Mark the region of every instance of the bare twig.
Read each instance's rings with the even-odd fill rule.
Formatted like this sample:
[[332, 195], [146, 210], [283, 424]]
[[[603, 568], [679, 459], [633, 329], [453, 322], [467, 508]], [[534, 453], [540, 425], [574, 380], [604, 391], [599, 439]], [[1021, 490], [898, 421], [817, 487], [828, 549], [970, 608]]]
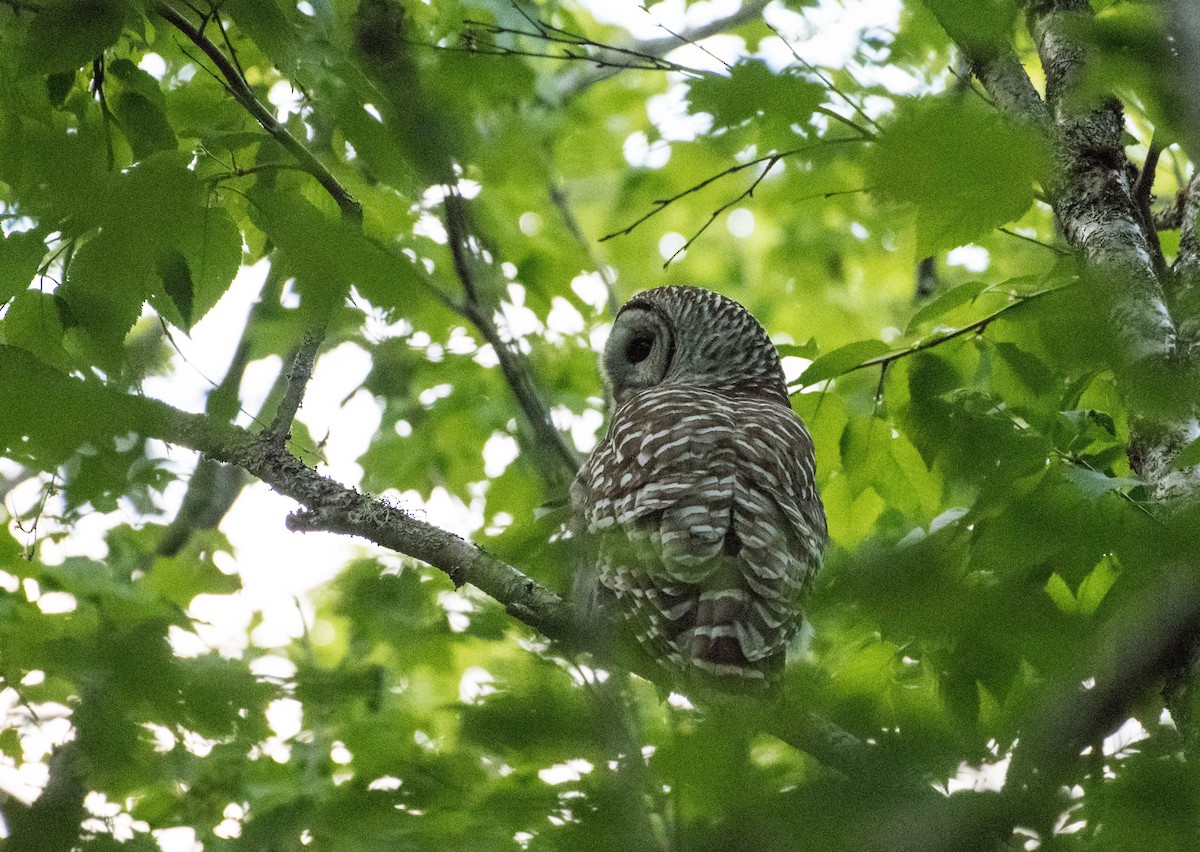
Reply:
[[211, 175], [208, 179], [211, 183], [215, 184], [238, 178], [266, 172], [289, 170], [299, 171], [307, 173], [307, 170], [297, 163], [272, 163], [256, 164], [252, 166], [242, 167], [231, 167], [227, 173]]
[[769, 158], [763, 169], [747, 189], [729, 201], [723, 204], [712, 212], [708, 220], [669, 257], [663, 264], [664, 269], [691, 246], [716, 220], [723, 213], [731, 207], [744, 199], [751, 197], [759, 185], [779, 161], [782, 155], [776, 155]]
[[552, 489], [559, 491], [569, 483], [578, 469], [579, 459], [553, 423], [549, 409], [535, 386], [527, 364], [512, 342], [503, 339], [494, 321], [494, 307], [481, 297], [476, 281], [464, 200], [458, 192], [451, 188], [444, 201], [448, 241], [456, 273], [463, 287], [465, 299], [459, 310], [480, 332], [496, 353], [502, 373], [532, 429], [534, 437], [533, 456], [543, 477]]
[[1152, 192], [1158, 163], [1162, 150], [1156, 135], [1151, 138], [1143, 166], [1139, 173], [1131, 193], [1135, 212], [1138, 216], [1151, 251], [1152, 259], [1157, 277], [1164, 283], [1167, 279], [1167, 266], [1158, 236], [1158, 231], [1155, 225], [1151, 204], [1153, 197]]
[[[686, 32], [676, 32], [660, 22], [656, 25], [669, 35], [668, 37], [676, 40], [678, 47], [686, 44], [691, 45], [705, 54], [722, 66], [728, 71], [732, 68], [731, 64], [699, 43], [696, 37]], [[649, 15], [654, 16], [644, 5], [643, 10]]]
[[201, 49], [221, 72], [224, 84], [230, 93], [255, 119], [272, 136], [297, 159], [304, 169], [320, 183], [335, 201], [348, 221], [362, 223], [362, 206], [315, 156], [311, 151], [291, 134], [258, 99], [238, 69], [213, 41], [208, 38], [182, 14], [166, 2], [154, 2], [151, 8]]
[[[694, 43], [728, 31], [748, 22], [761, 18], [763, 10], [770, 0], [748, 0], [734, 13], [701, 26], [684, 30], [675, 35], [635, 42], [625, 47], [645, 57], [662, 58], [685, 43]], [[623, 69], [610, 67], [579, 69], [572, 74], [564, 74], [557, 87], [561, 96], [568, 97], [578, 94], [591, 86], [610, 78]]]
[[[708, 220], [678, 249], [663, 264], [664, 269], [680, 255], [686, 251], [716, 220], [723, 213], [731, 207], [741, 201], [752, 196], [756, 188], [770, 170], [772, 164], [767, 166], [749, 188], [714, 211]], [[869, 188], [861, 187], [855, 189], [821, 192], [803, 196], [797, 196], [790, 199], [792, 204], [797, 204], [804, 201], [816, 199], [828, 199], [839, 196], [868, 192]]]
[[[422, 42], [405, 42], [408, 46], [428, 48], [440, 51], [484, 56], [519, 57], [585, 64], [592, 67], [617, 71], [630, 70], [673, 71], [691, 77], [705, 76], [706, 72], [651, 57], [641, 62], [634, 60], [613, 60], [568, 49], [560, 53], [554, 53], [506, 47], [493, 44], [481, 44], [474, 42], [468, 45], [434, 45]], [[534, 35], [524, 31], [514, 30], [509, 33], [529, 36]], [[476, 22], [466, 21], [470, 26]]]
[[1005, 227], [1000, 227], [996, 229], [1004, 234], [1030, 243], [1037, 246], [1051, 251], [1062, 256], [1071, 256], [1071, 252], [1060, 247], [1017, 232]]
[[701, 190], [723, 178], [764, 163], [768, 164], [768, 170], [776, 164], [779, 160], [807, 152], [824, 145], [829, 145], [862, 142], [860, 138], [837, 138], [835, 139], [821, 139], [796, 148], [763, 156], [728, 168], [666, 199], [657, 199], [652, 202], [653, 209], [624, 228], [605, 235], [600, 238], [601, 243], [619, 236], [627, 235], [643, 223], [659, 213], [669, 205], [685, 197]]
[[653, 55], [664, 55], [686, 43], [690, 44], [726, 32], [743, 24], [759, 19], [771, 0], [749, 0], [741, 5], [738, 10], [725, 17], [713, 20], [705, 24], [656, 39], [650, 39], [637, 42], [637, 50]]
[[[874, 127], [876, 131], [880, 129], [879, 125], [870, 115], [866, 113], [862, 106], [840, 89], [828, 75], [820, 68], [809, 62], [801, 56], [793, 45], [771, 24], [767, 23], [767, 27], [773, 32], [788, 49], [796, 61], [816, 77], [825, 87], [844, 101], [857, 114], [865, 121]], [[847, 122], [845, 117], [828, 110], [822, 110], [823, 114]], [[848, 123], [865, 136], [869, 137], [873, 135], [855, 123]]]
[[475, 38], [465, 47], [438, 47], [438, 49], [498, 56], [515, 56], [587, 63], [595, 67], [623, 70], [671, 71], [693, 77], [705, 76], [707, 72], [687, 67], [633, 47], [626, 47], [600, 42], [583, 35], [554, 26], [529, 14], [518, 4], [513, 5], [530, 24], [531, 30], [512, 28], [467, 19], [462, 23], [474, 33], [481, 32], [491, 36], [515, 36], [528, 38], [563, 47], [562, 53], [540, 52], [502, 46], [495, 43], [481, 43]]
[[1066, 289], [1075, 285], [1066, 284], [1036, 292], [1020, 298], [972, 323], [952, 331], [919, 342], [910, 347], [865, 360], [844, 372], [848, 373], [877, 366], [885, 368], [896, 360], [939, 346], [950, 341], [972, 333], [981, 334], [986, 331], [988, 326], [1005, 315], [1043, 296]]

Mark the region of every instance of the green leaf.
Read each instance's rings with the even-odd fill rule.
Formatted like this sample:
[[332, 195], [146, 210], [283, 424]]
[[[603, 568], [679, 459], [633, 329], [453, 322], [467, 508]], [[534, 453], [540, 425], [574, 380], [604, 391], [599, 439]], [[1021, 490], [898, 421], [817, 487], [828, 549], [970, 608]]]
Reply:
[[119, 361], [121, 348], [125, 335], [137, 320], [149, 291], [148, 286], [153, 269], [153, 258], [143, 240], [131, 240], [116, 232], [105, 231], [81, 245], [71, 260], [66, 279], [58, 293], [70, 308], [72, 319], [85, 334], [94, 354], [110, 367]]
[[198, 322], [213, 308], [228, 289], [241, 266], [243, 245], [241, 231], [227, 210], [219, 206], [191, 207], [186, 213], [188, 227], [177, 244], [187, 263], [193, 285], [191, 322]]
[[1172, 469], [1181, 470], [1200, 464], [1200, 438], [1197, 438], [1187, 445], [1171, 462], [1170, 466]]
[[1105, 555], [1080, 583], [1077, 591], [1073, 593], [1064, 579], [1057, 573], [1052, 574], [1046, 584], [1045, 589], [1060, 610], [1067, 614], [1093, 615], [1119, 577], [1119, 572], [1111, 556]]
[[186, 329], [204, 315], [228, 288], [240, 264], [242, 243], [241, 232], [224, 209], [206, 206], [210, 201], [198, 177], [188, 167], [191, 153], [161, 150], [125, 172], [113, 176], [92, 194], [80, 198], [80, 224], [100, 231], [80, 245], [67, 270], [67, 278], [59, 292], [69, 305], [87, 348], [109, 368], [121, 361], [123, 341], [149, 298], [164, 317]]
[[186, 258], [176, 249], [166, 249], [158, 256], [157, 271], [162, 279], [165, 291], [177, 308], [183, 320], [182, 327], [186, 330], [191, 328], [194, 299], [194, 286]]
[[815, 359], [819, 354], [819, 349], [815, 337], [809, 339], [806, 343], [798, 345], [794, 344], [780, 344], [775, 347], [780, 357], [797, 357], [809, 359]]
[[1111, 588], [1115, 585], [1120, 573], [1114, 557], [1110, 554], [1106, 554], [1080, 584], [1077, 594], [1080, 611], [1086, 615], [1093, 615], [1101, 604]]
[[9, 234], [0, 239], [0, 306], [29, 287], [39, 268], [46, 249], [41, 233], [37, 230]]
[[1078, 602], [1065, 581], [1058, 573], [1053, 573], [1047, 581], [1044, 589], [1060, 610], [1065, 613], [1074, 613], [1078, 611]]
[[334, 215], [322, 211], [305, 198], [263, 193], [256, 191], [254, 213], [256, 223], [267, 233], [280, 251], [279, 263], [297, 278], [303, 309], [321, 312], [340, 304], [353, 284], [373, 305], [386, 309], [400, 307], [407, 310], [427, 299], [428, 292], [422, 285], [423, 275], [408, 258], [396, 251], [386, 249]]
[[23, 349], [0, 344], [0, 411], [6, 413], [0, 419], [0, 452], [19, 458], [41, 470], [52, 470], [87, 442], [109, 440], [136, 430], [139, 416], [144, 416], [136, 397], [127, 397], [111, 392], [94, 379], [83, 381], [69, 377], [40, 361]]
[[786, 127], [792, 124], [806, 124], [825, 96], [824, 87], [787, 71], [773, 73], [762, 60], [744, 58], [731, 68], [728, 77], [708, 75], [690, 83], [688, 98], [691, 112], [712, 114], [715, 128], [734, 127], [760, 115], [770, 121]]
[[118, 120], [136, 159], [140, 160], [158, 151], [174, 150], [177, 146], [176, 137], [161, 107], [143, 94], [136, 91], [124, 91], [113, 102], [113, 112]]
[[125, 14], [124, 4], [118, 0], [84, 0], [80, 2], [51, 1], [40, 5], [31, 21], [22, 53], [21, 67], [26, 73], [43, 74], [72, 71], [88, 63], [117, 41], [123, 29]]
[[906, 334], [912, 334], [923, 324], [939, 318], [960, 305], [972, 302], [982, 293], [989, 289], [990, 285], [985, 281], [969, 281], [945, 292], [919, 309], [911, 318], [906, 329]]
[[1115, 491], [1124, 491], [1144, 484], [1143, 480], [1132, 477], [1113, 477], [1077, 464], [1067, 464], [1063, 466], [1064, 476], [1089, 498], [1094, 499]]
[[996, 53], [1011, 45], [1014, 25], [1017, 19], [1017, 10], [1013, 0], [922, 0], [933, 11], [953, 41], [981, 53]]
[[1031, 130], [1010, 123], [976, 97], [952, 93], [934, 97], [899, 102], [893, 120], [885, 126], [867, 160], [868, 183], [879, 197], [915, 206], [917, 221], [916, 257], [923, 257], [979, 239], [995, 227], [1023, 216], [1034, 200], [1034, 183], [1044, 179], [1047, 159], [1044, 143]]
[[798, 380], [799, 384], [806, 386], [842, 375], [866, 361], [892, 352], [891, 347], [879, 340], [862, 340], [836, 349], [816, 359], [801, 375]]
[[297, 29], [282, 10], [277, 0], [229, 0], [225, 7], [237, 24], [272, 61], [275, 65], [286, 73], [293, 73], [300, 48]]
[[61, 300], [57, 295], [47, 294], [37, 290], [24, 290], [14, 299], [0, 326], [0, 338], [10, 345], [25, 349], [47, 364], [61, 368], [65, 362], [65, 353], [62, 345], [64, 330], [61, 315]]
[[871, 532], [885, 508], [884, 500], [872, 489], [867, 489], [853, 495], [849, 477], [839, 476], [829, 481], [823, 488], [822, 497], [826, 507], [829, 523], [830, 539], [848, 550], [858, 546]]
[[238, 575], [225, 574], [216, 568], [210, 560], [198, 559], [191, 552], [186, 552], [174, 558], [160, 558], [155, 561], [152, 568], [146, 575], [145, 582], [156, 594], [182, 608], [190, 606], [194, 598], [201, 594], [228, 595], [241, 589], [241, 581]]

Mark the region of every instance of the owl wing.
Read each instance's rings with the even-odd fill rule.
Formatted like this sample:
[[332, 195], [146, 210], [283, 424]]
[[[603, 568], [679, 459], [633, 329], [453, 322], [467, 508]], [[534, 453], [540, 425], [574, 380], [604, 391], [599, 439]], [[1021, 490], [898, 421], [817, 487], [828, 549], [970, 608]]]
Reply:
[[799, 596], [817, 565], [824, 538], [824, 518], [813, 486], [812, 443], [799, 419], [781, 404], [753, 398], [732, 405], [728, 397], [698, 389], [660, 388], [638, 393], [617, 411], [609, 434], [580, 474], [573, 499], [589, 530], [601, 535], [600, 581], [620, 603], [650, 653], [686, 670], [696, 666], [719, 676], [763, 678], [782, 665], [782, 653], [797, 625]]

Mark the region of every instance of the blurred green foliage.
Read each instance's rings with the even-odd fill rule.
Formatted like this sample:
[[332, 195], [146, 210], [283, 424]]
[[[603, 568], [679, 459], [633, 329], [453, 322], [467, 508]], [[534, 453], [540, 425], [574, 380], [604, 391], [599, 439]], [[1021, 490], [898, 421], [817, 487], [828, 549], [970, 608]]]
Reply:
[[[1039, 189], [1050, 165], [1042, 144], [949, 74], [950, 41], [921, 2], [905, 2], [896, 27], [864, 29], [842, 65], [818, 68], [785, 50], [757, 17], [711, 48], [728, 66], [702, 73], [607, 69], [593, 82], [588, 61], [563, 61], [565, 33], [616, 44], [629, 36], [572, 3], [363, 2], [393, 30], [366, 28], [353, 0], [259, 0], [178, 6], [231, 59], [261, 102], [296, 99], [284, 125], [364, 207], [361, 225], [344, 218], [331, 195], [225, 90], [212, 63], [144, 1], [0, 3], [0, 447], [11, 478], [38, 477], [40, 498], [0, 529], [0, 768], [48, 760], [31, 737], [47, 713], [71, 718], [84, 784], [133, 817], [124, 848], [156, 848], [151, 831], [189, 827], [206, 849], [857, 849], [863, 824], [905, 808], [904, 793], [848, 779], [716, 707], [704, 714], [634, 678], [626, 691], [645, 765], [630, 769], [613, 694], [482, 595], [410, 560], [384, 570], [375, 559], [354, 560], [313, 597], [314, 615], [333, 635], [276, 649], [251, 644], [238, 656], [172, 651], [204, 628], [189, 607], [197, 597], [237, 595], [236, 554], [220, 532], [199, 527], [177, 554], [159, 552], [167, 527], [148, 521], [181, 473], [106, 396], [82, 394], [78, 410], [44, 410], [21, 359], [135, 394], [171, 360], [170, 335], [187, 334], [222, 298], [240, 267], [267, 259], [276, 278], [243, 333], [246, 362], [288, 358], [314, 316], [326, 321], [328, 345], [350, 341], [373, 360], [362, 388], [380, 405], [380, 427], [359, 458], [366, 491], [446, 492], [482, 513], [477, 542], [559, 592], [571, 591], [571, 552], [561, 538], [564, 499], [538, 476], [534, 438], [479, 330], [453, 308], [464, 292], [442, 232], [442, 179], [458, 179], [477, 241], [477, 298], [488, 312], [531, 312], [518, 346], [541, 394], [567, 425], [605, 410], [591, 334], [610, 323], [609, 300], [673, 281], [714, 288], [744, 303], [793, 357], [794, 405], [812, 430], [833, 542], [809, 608], [814, 637], [789, 676], [811, 708], [935, 785], [1004, 758], [1037, 706], [1041, 684], [1065, 676], [1144, 587], [1191, 553], [1189, 518], [1158, 517], [1125, 454], [1130, 432], [1105, 306], [1065, 250]], [[1052, 848], [1187, 848], [1196, 835], [1200, 785], [1156, 694], [1144, 695], [1137, 716], [1151, 736], [1133, 747], [1097, 751]], [[1162, 23], [1145, 3], [1105, 3], [1083, 42], [1093, 54], [1082, 93], [1117, 92], [1129, 112], [1131, 156], [1170, 122], [1176, 92], [1158, 47]], [[1017, 50], [1036, 76], [1036, 60], [1011, 3], [928, 3], [962, 22], [956, 37]], [[110, 513], [103, 555], [43, 561], [43, 549], [92, 513]], [[1173, 196], [1191, 168], [1177, 148], [1167, 149], [1154, 191]], [[482, 448], [497, 434], [517, 441], [516, 461], [489, 479]], [[91, 819], [77, 844], [85, 850], [113, 846], [117, 820]], [[916, 264], [936, 256], [937, 292], [914, 298]], [[771, 19], [804, 30], [805, 3], [783, 3]], [[267, 716], [292, 707], [301, 730], [281, 736]], [[321, 448], [298, 426], [294, 450], [313, 459]], [[715, 61], [696, 50], [671, 54], [678, 63]], [[65, 612], [44, 605], [51, 591], [70, 596]], [[8, 824], [25, 806], [0, 799]]]

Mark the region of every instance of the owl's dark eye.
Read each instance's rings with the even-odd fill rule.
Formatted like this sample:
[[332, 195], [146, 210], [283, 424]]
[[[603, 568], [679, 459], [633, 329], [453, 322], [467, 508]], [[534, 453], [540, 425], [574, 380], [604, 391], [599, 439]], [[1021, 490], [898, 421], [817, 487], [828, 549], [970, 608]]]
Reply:
[[637, 335], [630, 339], [627, 345], [625, 354], [628, 361], [634, 364], [642, 362], [649, 355], [652, 350], [654, 342], [653, 337], [642, 335]]

